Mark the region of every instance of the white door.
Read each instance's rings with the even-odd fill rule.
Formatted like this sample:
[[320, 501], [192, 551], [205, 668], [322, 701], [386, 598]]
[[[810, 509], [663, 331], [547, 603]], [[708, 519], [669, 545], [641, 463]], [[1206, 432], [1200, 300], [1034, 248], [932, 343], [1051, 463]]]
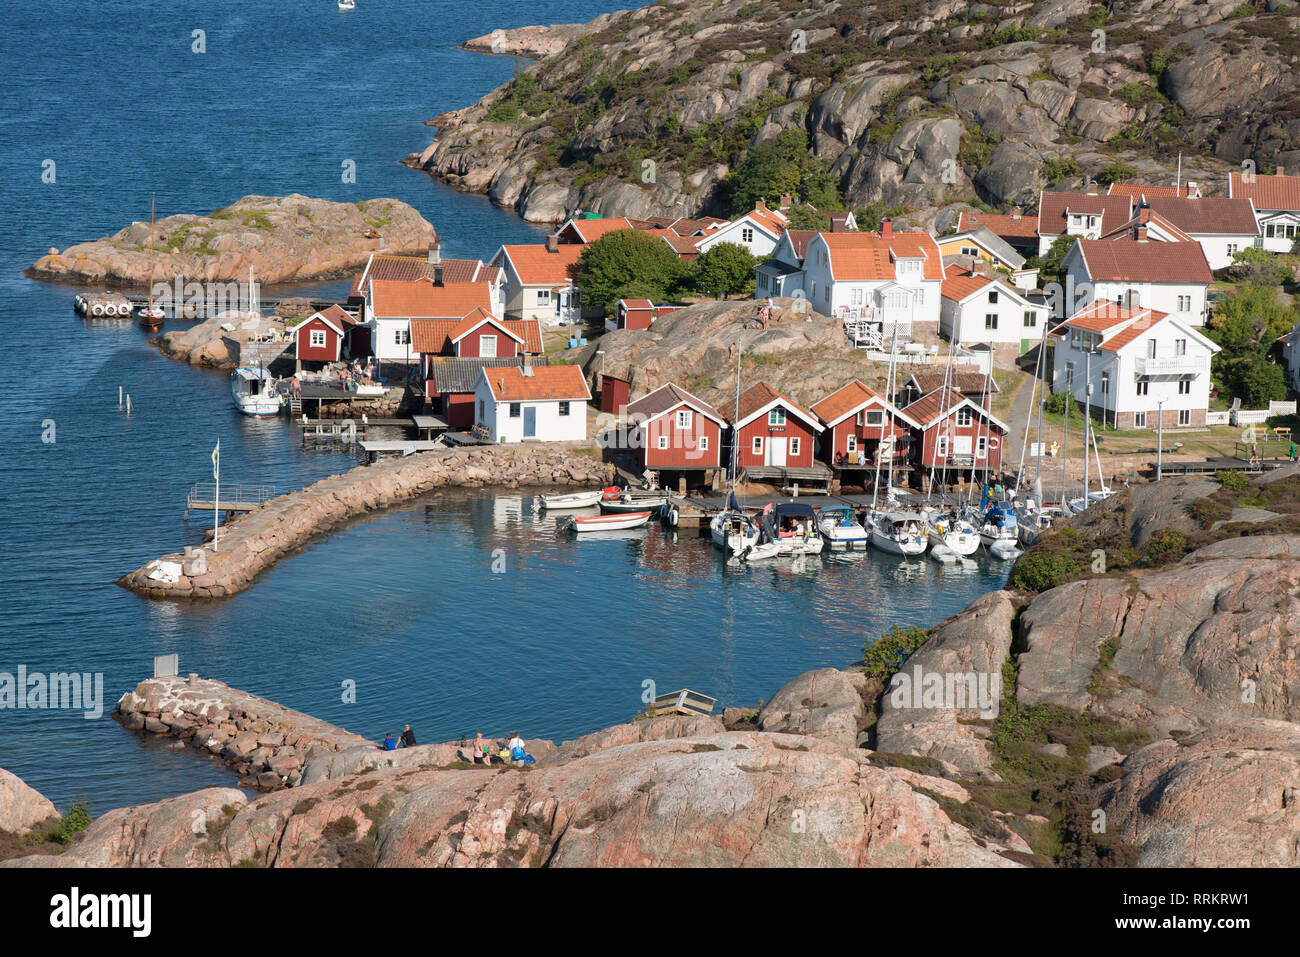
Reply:
[[767, 449], [768, 451], [766, 465], [771, 466], [785, 467], [786, 462], [786, 455], [787, 439], [783, 437], [770, 437], [767, 442]]
[[959, 436], [954, 437], [954, 454], [959, 455], [971, 455], [973, 448], [973, 441], [971, 436]]

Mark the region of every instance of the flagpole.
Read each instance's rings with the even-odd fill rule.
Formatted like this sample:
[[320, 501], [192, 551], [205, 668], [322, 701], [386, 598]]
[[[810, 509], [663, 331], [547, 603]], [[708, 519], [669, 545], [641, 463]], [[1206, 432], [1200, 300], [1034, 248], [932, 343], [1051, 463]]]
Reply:
[[220, 442], [219, 437], [213, 453], [214, 477], [215, 482], [214, 503], [214, 552], [219, 551], [219, 528], [220, 520], [219, 497], [219, 473], [220, 451]]

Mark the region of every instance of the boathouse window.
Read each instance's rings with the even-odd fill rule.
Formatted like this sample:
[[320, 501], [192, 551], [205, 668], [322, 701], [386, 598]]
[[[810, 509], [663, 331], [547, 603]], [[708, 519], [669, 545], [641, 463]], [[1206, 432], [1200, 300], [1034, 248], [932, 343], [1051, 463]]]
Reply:
[[855, 453], [857, 450], [857, 436], [850, 434], [846, 440], [846, 451], [849, 453]]
[[560, 401], [558, 413], [561, 416], [570, 416], [570, 401]]
[[763, 455], [763, 436], [754, 436], [752, 443], [752, 453], [755, 455]]
[[538, 290], [537, 295], [537, 306], [549, 306], [551, 302], [551, 290]]
[[657, 448], [660, 450], [666, 450], [668, 447], [668, 437], [665, 435], [660, 435], [657, 439]]
[[1178, 415], [1178, 426], [1191, 426], [1191, 414], [1190, 410], [1179, 410]]
[[692, 424], [692, 413], [688, 410], [679, 410], [677, 413], [677, 420], [676, 424], [679, 429], [689, 429]]
[[957, 411], [956, 421], [958, 427], [970, 427], [972, 420], [972, 410], [968, 408], [962, 408]]
[[870, 410], [865, 413], [866, 417], [865, 421], [867, 426], [879, 426], [883, 424], [883, 412], [879, 410]]
[[801, 444], [801, 439], [798, 437], [791, 437], [789, 441], [789, 452], [792, 457], [796, 457], [800, 454]]
[[987, 437], [983, 436], [979, 436], [977, 443], [977, 457], [981, 459], [986, 458], [987, 454]]
[[314, 348], [323, 348], [326, 344], [326, 334], [324, 330], [314, 329], [310, 333], [310, 346]]
[[497, 337], [494, 335], [484, 335], [480, 337], [480, 357], [497, 357]]
[[509, 418], [519, 418], [521, 415], [521, 403], [510, 403], [509, 410]]
[[948, 450], [948, 436], [940, 436], [937, 441], [937, 455], [940, 457], [946, 457]]
[[709, 438], [707, 435], [703, 435], [698, 438], [697, 446], [700, 451], [708, 451], [709, 447]]
[[786, 415], [785, 410], [779, 408], [770, 410], [768, 420], [770, 426], [778, 427], [785, 426], [786, 422]]

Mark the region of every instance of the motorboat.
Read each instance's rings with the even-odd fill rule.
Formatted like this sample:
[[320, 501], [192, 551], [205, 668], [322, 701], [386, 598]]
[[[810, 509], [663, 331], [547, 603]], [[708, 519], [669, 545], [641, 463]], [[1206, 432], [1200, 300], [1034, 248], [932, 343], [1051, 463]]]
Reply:
[[592, 516], [568, 516], [561, 527], [563, 530], [578, 533], [639, 528], [647, 524], [652, 514], [649, 510], [637, 512]]
[[598, 504], [602, 494], [601, 490], [583, 492], [555, 495], [539, 495], [536, 500], [542, 509], [548, 511], [556, 511], [577, 509], [591, 507]]
[[278, 415], [284, 404], [284, 399], [276, 390], [274, 377], [265, 368], [241, 367], [236, 369], [232, 375], [232, 395], [235, 406], [242, 413], [253, 416], [271, 416]]
[[1018, 524], [1015, 513], [1009, 503], [998, 502], [993, 504], [984, 515], [980, 525], [979, 536], [984, 545], [991, 550], [1000, 542], [1009, 542], [1014, 546], [1018, 540]]
[[874, 547], [889, 554], [904, 556], [917, 556], [925, 553], [928, 543], [922, 531], [923, 522], [919, 517], [911, 513], [899, 512], [877, 512], [868, 517], [869, 543]]
[[828, 547], [833, 551], [848, 550], [865, 550], [869, 541], [866, 530], [856, 519], [851, 508], [847, 506], [826, 506], [817, 511], [817, 528]]
[[1007, 539], [1003, 538], [995, 541], [989, 548], [990, 553], [996, 558], [1003, 560], [1012, 560], [1023, 554], [1023, 550], [1019, 548], [1017, 539]]
[[625, 493], [621, 498], [611, 501], [602, 497], [599, 501], [602, 511], [611, 513], [628, 512], [633, 512], [646, 509], [661, 510], [667, 503], [667, 495], [629, 495]]
[[777, 555], [816, 554], [823, 550], [823, 542], [817, 527], [817, 517], [811, 506], [798, 502], [784, 502], [766, 506], [762, 512], [761, 525], [765, 540], [777, 544]]
[[956, 557], [968, 557], [977, 551], [981, 543], [979, 532], [972, 523], [954, 511], [949, 513], [933, 513], [927, 516], [926, 529], [927, 540], [932, 550], [942, 547]]
[[338, 9], [342, 11], [354, 10], [356, 6], [355, 0], [338, 0]]

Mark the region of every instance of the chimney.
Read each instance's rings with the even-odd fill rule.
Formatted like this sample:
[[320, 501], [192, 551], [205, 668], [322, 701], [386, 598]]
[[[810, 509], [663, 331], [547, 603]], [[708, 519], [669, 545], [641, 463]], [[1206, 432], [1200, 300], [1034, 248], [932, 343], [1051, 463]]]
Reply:
[[1018, 206], [1012, 208], [1011, 215], [1012, 220], [1018, 220], [1022, 218], [1022, 209]]
[[521, 354], [521, 375], [525, 377], [531, 377], [533, 374], [533, 370], [531, 364], [531, 357], [525, 352]]
[[1200, 192], [1197, 182], [1190, 182], [1187, 184], [1188, 196], [1190, 198], [1200, 198]]
[[830, 217], [831, 231], [834, 232], [841, 232], [844, 228], [844, 219], [831, 213]]
[[440, 264], [440, 242], [434, 242], [429, 245], [427, 255], [427, 263], [435, 265]]
[[547, 252], [554, 253], [558, 252], [558, 235], [553, 234], [546, 237], [546, 248]]
[[765, 199], [760, 198], [755, 201], [755, 209], [760, 212], [767, 212], [767, 207]]
[[434, 268], [434, 285], [440, 287], [444, 285], [443, 274], [443, 267], [439, 261]]
[[1276, 164], [1276, 170], [1275, 175], [1280, 176], [1286, 176], [1285, 167], [1281, 164]]
[[882, 219], [880, 228], [881, 238], [887, 240], [892, 239], [893, 235], [893, 229], [892, 220], [887, 217]]
[[1135, 229], [1135, 239], [1140, 242], [1148, 241], [1148, 228], [1145, 223], [1139, 223]]
[[1140, 297], [1138, 291], [1134, 290], [1127, 290], [1124, 295], [1122, 303], [1125, 309], [1134, 310], [1140, 308]]
[[[784, 193], [780, 199], [780, 208], [783, 210], [793, 206], [793, 198], [791, 193]], [[1281, 167], [1279, 167], [1279, 174], [1281, 170]]]

